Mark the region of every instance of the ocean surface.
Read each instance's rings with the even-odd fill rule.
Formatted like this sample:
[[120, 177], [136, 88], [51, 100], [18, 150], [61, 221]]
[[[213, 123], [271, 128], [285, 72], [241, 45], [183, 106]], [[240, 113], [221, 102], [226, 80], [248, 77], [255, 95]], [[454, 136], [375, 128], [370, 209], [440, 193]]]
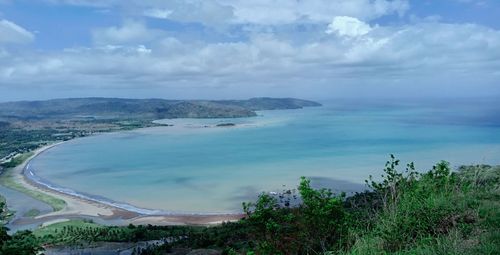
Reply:
[[[322, 102], [324, 106], [294, 110], [261, 111], [253, 118], [199, 120], [193, 119], [161, 120], [174, 126], [143, 129], [132, 131], [98, 135], [70, 141], [46, 151], [31, 162], [30, 169], [40, 180], [56, 188], [60, 188], [96, 199], [129, 207], [133, 210], [148, 209], [146, 213], [228, 213], [241, 212], [241, 202], [252, 200], [261, 192], [279, 191], [285, 188], [295, 188], [301, 175], [311, 178], [315, 186], [329, 187], [335, 190], [356, 191], [364, 188], [363, 184], [369, 175], [380, 176], [385, 162], [392, 153], [404, 163], [413, 161], [419, 171], [429, 170], [439, 160], [449, 161], [453, 167], [465, 164], [500, 164], [500, 107], [496, 100], [461, 100], [389, 101], [366, 101], [338, 100]], [[218, 123], [237, 123], [236, 127], [212, 127]]]

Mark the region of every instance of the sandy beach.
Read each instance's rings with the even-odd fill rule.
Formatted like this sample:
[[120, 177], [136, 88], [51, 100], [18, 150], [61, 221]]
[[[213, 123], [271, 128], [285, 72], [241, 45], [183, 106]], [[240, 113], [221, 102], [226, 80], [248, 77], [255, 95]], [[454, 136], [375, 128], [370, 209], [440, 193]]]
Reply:
[[32, 218], [21, 218], [12, 224], [18, 225], [49, 224], [55, 222], [59, 222], [71, 219], [94, 219], [100, 223], [110, 225], [145, 224], [160, 225], [203, 225], [218, 224], [227, 221], [231, 221], [239, 219], [244, 215], [236, 214], [208, 215], [197, 214], [195, 215], [176, 215], [172, 214], [166, 215], [146, 215], [116, 207], [64, 193], [47, 187], [35, 182], [26, 176], [24, 172], [31, 160], [47, 150], [64, 142], [57, 143], [45, 146], [34, 151], [34, 154], [22, 164], [13, 169], [12, 176], [13, 181], [21, 185], [28, 190], [38, 192], [64, 201], [66, 205], [60, 210], [42, 214]]

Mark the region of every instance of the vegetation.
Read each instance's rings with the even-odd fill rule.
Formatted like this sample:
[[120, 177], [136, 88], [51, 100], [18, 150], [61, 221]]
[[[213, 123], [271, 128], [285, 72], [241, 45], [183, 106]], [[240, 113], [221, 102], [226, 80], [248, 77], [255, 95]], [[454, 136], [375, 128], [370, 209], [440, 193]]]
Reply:
[[[43, 249], [41, 248], [39, 240], [29, 231], [20, 231], [11, 236], [7, 234], [7, 229], [2, 225], [0, 228], [0, 255], [27, 255], [36, 254]], [[5, 211], [7, 210], [4, 202], [0, 202], [0, 215], [4, 215]]]
[[8, 168], [12, 168], [22, 164], [25, 161], [33, 155], [33, 152], [27, 152], [14, 157], [9, 161], [5, 163], [2, 164], [3, 167]]
[[5, 205], [6, 205], [6, 198], [0, 195], [0, 226], [2, 226], [8, 222], [12, 217], [14, 214], [14, 212], [7, 209]]
[[246, 224], [250, 238], [256, 242], [255, 249], [264, 254], [303, 254], [310, 253], [321, 254], [333, 247], [342, 247], [347, 230], [348, 215], [343, 205], [344, 195], [336, 196], [330, 190], [324, 189], [316, 190], [311, 188], [309, 179], [302, 178], [298, 189], [302, 201], [298, 206], [294, 206], [289, 202], [292, 192], [285, 192], [281, 201], [267, 194], [261, 194], [255, 203], [244, 203], [243, 207], [248, 217], [243, 220]]
[[[0, 158], [4, 158], [10, 154], [24, 153], [35, 149], [46, 144], [47, 140], [48, 141], [54, 140], [53, 134], [57, 133], [57, 131], [47, 130], [46, 129], [40, 130], [26, 130], [14, 127], [10, 125], [5, 127], [0, 127]], [[1, 164], [4, 168], [11, 167], [8, 163]]]
[[245, 218], [237, 222], [210, 227], [168, 226], [101, 226], [88, 221], [72, 221], [54, 224], [37, 230], [33, 233], [25, 232], [1, 239], [10, 244], [1, 247], [12, 247], [13, 243], [26, 247], [40, 247], [44, 245], [65, 245], [82, 246], [97, 242], [133, 242], [149, 240], [162, 240], [161, 244], [151, 246], [137, 251], [137, 254], [166, 254], [176, 248], [196, 249], [200, 248], [215, 249], [225, 254], [496, 254], [500, 249], [500, 168], [483, 165], [461, 167], [453, 173], [447, 162], [440, 162], [432, 169], [424, 173], [417, 172], [413, 164], [407, 164], [404, 171], [399, 171], [400, 161], [391, 156], [385, 167], [382, 180], [369, 179], [367, 183], [371, 190], [348, 197], [343, 194], [334, 194], [328, 189], [312, 189], [309, 180], [303, 177], [296, 191], [287, 190], [278, 195], [261, 194], [255, 202], [244, 203]]
[[9, 117], [7, 121], [10, 121], [9, 125], [0, 128], [0, 159], [3, 158], [6, 162], [0, 164], [0, 168], [8, 168], [13, 167], [17, 164], [11, 164], [8, 160], [18, 154], [22, 154], [26, 153], [53, 142], [58, 141], [64, 141], [93, 134], [94, 133], [107, 132], [123, 130], [129, 130], [137, 128], [153, 126], [158, 126], [161, 124], [155, 124], [145, 120], [130, 120], [124, 119], [102, 120], [79, 120], [49, 121], [46, 119], [18, 119], [14, 117]]
[[66, 205], [66, 201], [51, 196], [44, 193], [29, 189], [28, 189], [14, 179], [13, 173], [14, 169], [10, 168], [4, 171], [0, 177], [0, 184], [4, 186], [24, 193], [38, 200], [42, 201], [46, 203], [52, 207], [54, 211], [58, 211], [63, 209]]
[[24, 213], [23, 217], [32, 217], [30, 218], [38, 216], [40, 213], [41, 212], [37, 209], [30, 209], [30, 210]]
[[[221, 100], [217, 101], [189, 100], [139, 99], [95, 98], [77, 98], [73, 99], [60, 99], [41, 101], [27, 101], [0, 103], [0, 164], [2, 159], [7, 159], [15, 154], [28, 152], [54, 141], [62, 141], [85, 136], [100, 132], [106, 132], [128, 130], [145, 127], [158, 126], [163, 126], [163, 124], [153, 123], [153, 120], [168, 118], [227, 118], [256, 116], [255, 110], [288, 109], [293, 109], [311, 106], [319, 106], [320, 104], [310, 101], [288, 98], [255, 98], [247, 100]], [[11, 167], [8, 163], [3, 168]]]
[[[217, 250], [224, 254], [455, 254], [497, 254], [500, 248], [500, 166], [494, 167], [485, 165], [463, 166], [453, 172], [447, 162], [440, 162], [428, 172], [417, 171], [412, 163], [407, 164], [404, 171], [400, 171], [401, 163], [392, 154], [385, 166], [381, 181], [370, 177], [367, 183], [369, 190], [350, 197], [323, 189], [313, 189], [308, 179], [302, 178], [297, 190], [286, 190], [277, 195], [261, 194], [256, 201], [242, 204], [247, 217], [239, 221], [212, 227], [190, 226], [102, 226], [89, 221], [77, 220], [53, 224], [33, 231], [21, 231], [9, 236], [5, 227], [0, 227], [0, 254], [35, 254], [47, 247], [56, 245], [81, 247], [100, 242], [134, 242], [156, 240], [161, 242], [136, 250], [136, 254], [166, 254], [179, 248], [186, 252], [200, 248]], [[297, 108], [320, 105], [313, 102], [295, 99], [258, 98], [246, 100], [206, 101], [183, 101], [152, 99], [145, 100], [92, 98], [26, 102], [0, 103], [0, 147], [1, 169], [0, 184], [21, 191], [49, 204], [57, 211], [65, 207], [65, 201], [22, 187], [12, 176], [13, 169], [31, 156], [30, 151], [54, 141], [66, 140], [99, 132], [125, 130], [158, 125], [150, 122], [154, 119], [184, 117], [232, 117], [253, 116], [257, 110]], [[5, 208], [5, 200], [0, 197], [0, 218], [2, 225], [13, 215]], [[26, 213], [27, 218], [36, 216], [39, 212], [33, 210]], [[230, 126], [230, 122], [219, 126]]]
[[49, 118], [58, 119], [78, 118], [83, 120], [123, 118], [140, 119], [179, 118], [183, 117], [200, 118], [237, 117], [244, 117], [255, 116], [255, 110], [290, 109], [294, 109], [311, 106], [319, 106], [320, 104], [311, 101], [288, 98], [254, 98], [247, 100], [220, 100], [216, 101], [204, 100], [176, 100], [154, 99], [132, 99], [110, 98], [74, 98], [70, 99], [58, 99], [42, 101], [27, 101], [0, 103], [0, 117], [9, 118], [36, 119], [45, 119]]
[[[448, 162], [440, 162], [431, 170], [423, 174], [418, 174], [415, 170], [413, 164], [408, 164], [405, 173], [400, 173], [396, 169], [400, 162], [392, 157], [386, 166], [383, 182], [369, 182], [375, 195], [375, 201], [382, 205], [372, 213], [366, 212], [363, 216], [369, 216], [368, 223], [352, 229], [353, 245], [345, 249], [345, 254], [383, 254], [387, 253], [404, 254], [492, 254], [500, 248], [498, 238], [496, 242], [492, 237], [498, 237], [498, 222], [490, 222], [500, 216], [498, 204], [498, 187], [500, 179], [500, 167], [478, 166], [460, 168], [458, 172], [451, 173]], [[480, 211], [487, 211], [490, 215], [481, 214]]]

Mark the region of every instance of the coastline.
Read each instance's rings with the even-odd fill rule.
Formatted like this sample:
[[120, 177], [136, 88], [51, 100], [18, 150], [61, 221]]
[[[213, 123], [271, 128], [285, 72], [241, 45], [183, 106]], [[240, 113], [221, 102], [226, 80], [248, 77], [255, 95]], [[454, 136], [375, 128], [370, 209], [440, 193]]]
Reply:
[[[51, 197], [65, 202], [64, 208], [56, 208], [51, 204], [36, 197], [20, 189], [15, 190], [51, 206], [54, 211], [29, 218], [24, 217], [13, 223], [26, 224], [36, 222], [42, 224], [70, 219], [91, 219], [102, 224], [115, 225], [142, 224], [165, 225], [206, 225], [219, 224], [226, 221], [235, 221], [245, 216], [241, 213], [223, 212], [174, 212], [142, 208], [126, 203], [113, 201], [104, 197], [79, 192], [53, 184], [44, 180], [36, 175], [36, 169], [31, 169], [31, 161], [51, 148], [76, 139], [80, 139], [85, 137], [80, 137], [65, 141], [59, 141], [34, 150], [32, 155], [21, 164], [10, 170], [11, 174], [11, 180], [30, 192], [40, 193], [47, 197]], [[217, 131], [217, 130], [247, 128], [265, 126], [272, 123], [259, 121], [239, 122], [234, 126], [216, 126], [220, 122], [225, 123], [234, 121], [234, 119], [219, 118], [209, 120], [211, 124], [203, 123], [207, 119], [189, 119], [189, 123], [184, 119], [169, 119], [152, 121], [158, 124], [165, 124], [174, 123], [168, 126], [168, 132], [186, 132], [206, 130]], [[95, 136], [107, 134], [116, 134], [126, 132], [141, 132], [155, 130], [159, 132], [166, 132], [162, 127], [144, 127], [131, 130], [125, 130], [101, 133], [95, 133], [89, 136]], [[5, 186], [7, 188], [12, 189], [14, 188]]]
[[[92, 219], [102, 224], [107, 225], [147, 224], [158, 225], [208, 225], [219, 224], [226, 221], [234, 221], [242, 218], [244, 214], [209, 214], [171, 213], [154, 210], [145, 209], [142, 213], [139, 208], [126, 204], [116, 204], [112, 201], [103, 201], [69, 190], [63, 190], [35, 179], [36, 175], [30, 170], [30, 162], [39, 155], [48, 150], [66, 142], [57, 142], [52, 144], [44, 146], [35, 150], [31, 156], [21, 164], [10, 170], [12, 181], [29, 191], [42, 194], [65, 202], [64, 208], [30, 218], [22, 217], [11, 223], [13, 225], [18, 226], [38, 224], [38, 225], [72, 219]], [[26, 195], [48, 204], [46, 201], [43, 201], [29, 193], [18, 190]], [[130, 206], [131, 210], [127, 210], [126, 206]]]

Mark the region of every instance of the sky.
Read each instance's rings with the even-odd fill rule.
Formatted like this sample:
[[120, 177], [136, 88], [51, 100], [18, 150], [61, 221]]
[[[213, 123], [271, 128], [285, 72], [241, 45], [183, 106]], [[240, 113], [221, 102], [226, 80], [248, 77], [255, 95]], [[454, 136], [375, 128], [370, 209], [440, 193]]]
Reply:
[[0, 101], [27, 100], [88, 96], [109, 97], [188, 99], [236, 99], [263, 96], [317, 99], [340, 98], [411, 98], [500, 97], [500, 0], [180, 0], [0, 0]]

